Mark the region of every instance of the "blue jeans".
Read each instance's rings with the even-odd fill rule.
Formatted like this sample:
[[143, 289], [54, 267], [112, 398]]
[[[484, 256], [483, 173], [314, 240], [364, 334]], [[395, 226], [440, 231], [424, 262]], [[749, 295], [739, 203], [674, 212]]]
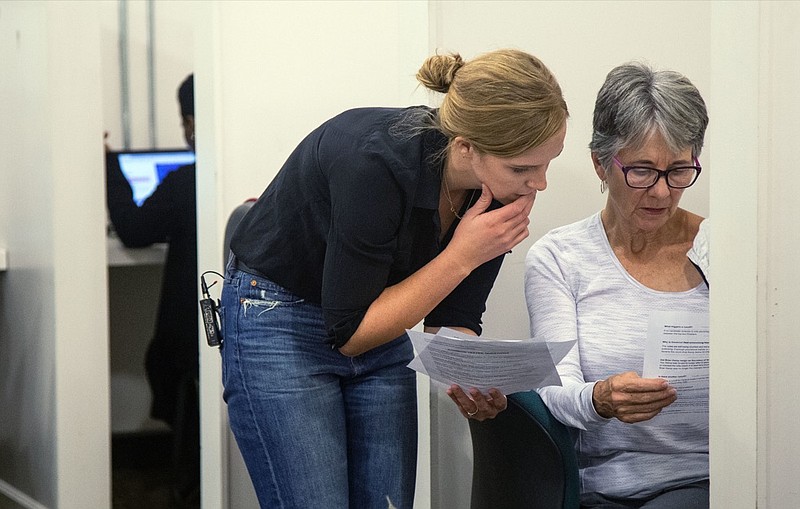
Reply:
[[231, 427], [246, 464], [261, 506], [270, 508], [387, 509], [389, 500], [399, 509], [412, 508], [416, 471], [417, 433], [416, 381], [414, 372], [406, 366], [413, 356], [413, 349], [406, 334], [357, 357], [346, 357], [328, 344], [321, 308], [303, 300], [268, 279], [229, 267], [221, 298], [221, 311], [224, 341], [222, 347], [224, 398], [227, 403]]

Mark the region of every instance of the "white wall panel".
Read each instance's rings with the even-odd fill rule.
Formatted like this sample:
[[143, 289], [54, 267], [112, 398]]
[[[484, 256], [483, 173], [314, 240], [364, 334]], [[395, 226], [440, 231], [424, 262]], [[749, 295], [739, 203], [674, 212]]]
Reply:
[[763, 442], [759, 448], [765, 479], [759, 487], [759, 507], [793, 507], [800, 497], [800, 487], [797, 482], [800, 469], [800, 436], [797, 432], [797, 424], [800, 420], [800, 406], [794, 403], [800, 390], [800, 380], [795, 374], [800, 361], [800, 269], [797, 260], [800, 243], [800, 204], [793, 181], [796, 174], [797, 148], [800, 137], [800, 101], [796, 92], [800, 87], [800, 67], [796, 64], [800, 51], [800, 2], [784, 2], [760, 4], [764, 45], [760, 56], [764, 71], [762, 102], [764, 108], [761, 125], [765, 130], [759, 154], [760, 177], [759, 212], [764, 230], [761, 234], [759, 256], [762, 260], [759, 284], [765, 295], [762, 318], [758, 324], [766, 329], [766, 338], [758, 345], [763, 351], [763, 362], [759, 374], [765, 388], [757, 404], [764, 419], [759, 429]]
[[712, 8], [711, 118], [716, 117], [716, 125], [711, 132], [710, 141], [716, 148], [711, 160], [719, 171], [712, 175], [712, 192], [711, 196], [713, 261], [710, 317], [711, 369], [710, 402], [710, 464], [712, 481], [711, 506], [722, 508], [753, 508], [756, 501], [757, 424], [756, 420], [758, 377], [757, 371], [758, 313], [759, 193], [759, 134], [761, 130], [759, 115], [759, 41], [758, 6], [752, 2], [718, 2]]
[[[102, 149], [101, 141], [99, 28], [95, 4], [82, 2], [6, 2], [0, 3], [0, 59], [5, 67], [0, 77], [0, 150], [3, 154], [0, 181], [0, 238], [8, 253], [8, 269], [0, 275], [0, 397], [0, 477], [3, 494], [25, 507], [85, 508], [110, 506], [106, 284]], [[73, 30], [80, 25], [81, 33], [76, 37]]]

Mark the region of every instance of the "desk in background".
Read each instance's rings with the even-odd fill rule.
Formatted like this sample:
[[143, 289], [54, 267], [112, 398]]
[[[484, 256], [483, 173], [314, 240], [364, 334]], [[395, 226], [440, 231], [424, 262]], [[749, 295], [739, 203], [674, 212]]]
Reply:
[[152, 265], [163, 266], [165, 260], [168, 244], [156, 244], [152, 246], [144, 248], [128, 248], [124, 246], [117, 236], [109, 235], [107, 238], [108, 267], [124, 267], [148, 265]]
[[130, 433], [160, 431], [168, 429], [164, 424], [149, 417], [151, 395], [145, 373], [144, 362], [147, 347], [152, 337], [160, 295], [162, 274], [167, 248], [166, 243], [143, 248], [126, 248], [116, 236], [109, 236], [107, 242], [108, 264], [108, 284], [110, 353], [111, 433]]

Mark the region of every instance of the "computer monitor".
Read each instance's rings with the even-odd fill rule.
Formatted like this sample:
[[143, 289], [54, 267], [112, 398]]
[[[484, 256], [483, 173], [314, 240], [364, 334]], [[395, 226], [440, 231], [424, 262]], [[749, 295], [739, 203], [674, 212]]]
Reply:
[[108, 164], [117, 164], [133, 190], [133, 199], [139, 207], [154, 191], [167, 174], [181, 167], [195, 162], [195, 153], [188, 149], [152, 149], [146, 150], [115, 151], [108, 153]]

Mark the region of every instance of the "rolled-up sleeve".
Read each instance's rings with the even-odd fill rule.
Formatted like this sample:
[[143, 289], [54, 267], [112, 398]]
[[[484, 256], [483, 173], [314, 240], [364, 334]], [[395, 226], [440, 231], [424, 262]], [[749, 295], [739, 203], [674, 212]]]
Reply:
[[424, 323], [426, 327], [462, 327], [470, 329], [478, 335], [482, 334], [482, 316], [486, 308], [486, 303], [505, 256], [501, 255], [485, 263], [474, 270], [427, 316]]

